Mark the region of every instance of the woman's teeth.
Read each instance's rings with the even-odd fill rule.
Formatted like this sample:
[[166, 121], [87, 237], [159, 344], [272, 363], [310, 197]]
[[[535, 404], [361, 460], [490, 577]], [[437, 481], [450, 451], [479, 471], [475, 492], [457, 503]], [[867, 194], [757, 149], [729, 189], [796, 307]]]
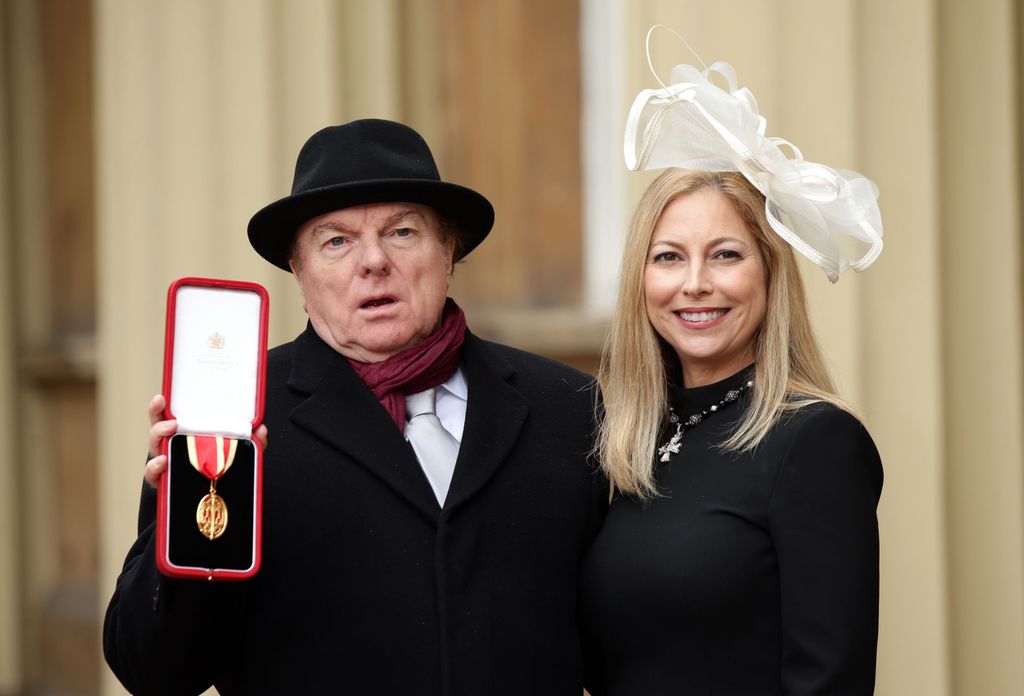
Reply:
[[714, 310], [716, 311], [694, 312], [680, 312], [679, 315], [683, 320], [693, 322], [707, 322], [718, 318], [725, 314], [726, 310]]

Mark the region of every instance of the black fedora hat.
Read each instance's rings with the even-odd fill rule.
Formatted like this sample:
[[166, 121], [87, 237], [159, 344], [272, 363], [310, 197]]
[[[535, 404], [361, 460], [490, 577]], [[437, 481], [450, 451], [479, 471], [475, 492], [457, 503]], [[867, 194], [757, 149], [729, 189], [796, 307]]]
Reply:
[[334, 210], [371, 203], [410, 202], [431, 206], [442, 215], [458, 224], [462, 237], [461, 256], [465, 256], [487, 236], [494, 222], [494, 209], [485, 197], [469, 188], [442, 181], [428, 145], [416, 131], [400, 123], [376, 119], [365, 119], [322, 129], [308, 139], [298, 155], [291, 194], [263, 208], [252, 217], [248, 226], [248, 237], [253, 248], [264, 258], [284, 270], [289, 270], [288, 259], [295, 232], [303, 222]]

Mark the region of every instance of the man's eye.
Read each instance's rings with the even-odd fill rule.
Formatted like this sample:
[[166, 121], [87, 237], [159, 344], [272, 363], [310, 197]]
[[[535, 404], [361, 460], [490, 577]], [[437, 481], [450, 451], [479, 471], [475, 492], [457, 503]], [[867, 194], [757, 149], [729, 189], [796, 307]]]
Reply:
[[328, 245], [334, 247], [339, 247], [345, 244], [346, 241], [344, 237], [339, 236], [335, 236], [328, 240]]
[[413, 232], [412, 228], [397, 228], [394, 232], [395, 236], [398, 237], [403, 238], [407, 237], [412, 236]]

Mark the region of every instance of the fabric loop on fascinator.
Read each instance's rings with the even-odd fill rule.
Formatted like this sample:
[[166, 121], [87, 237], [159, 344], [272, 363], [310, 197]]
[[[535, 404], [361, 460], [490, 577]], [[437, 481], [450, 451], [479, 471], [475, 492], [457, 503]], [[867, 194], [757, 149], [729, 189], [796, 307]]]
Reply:
[[[856, 172], [836, 169], [805, 160], [797, 147], [783, 138], [765, 136], [767, 121], [759, 113], [753, 93], [739, 86], [736, 73], [730, 64], [719, 61], [702, 70], [683, 63], [673, 68], [669, 85], [662, 84], [650, 62], [650, 33], [663, 25], [655, 25], [647, 34], [648, 64], [662, 88], [642, 90], [631, 107], [626, 124], [624, 150], [627, 167], [634, 171], [673, 167], [718, 171], [738, 171], [765, 196], [767, 218], [772, 229], [803, 255], [822, 268], [834, 284], [844, 270], [864, 271], [879, 255], [883, 247], [881, 217], [877, 202], [878, 190], [874, 183]], [[715, 72], [727, 85], [727, 91], [710, 80]]]

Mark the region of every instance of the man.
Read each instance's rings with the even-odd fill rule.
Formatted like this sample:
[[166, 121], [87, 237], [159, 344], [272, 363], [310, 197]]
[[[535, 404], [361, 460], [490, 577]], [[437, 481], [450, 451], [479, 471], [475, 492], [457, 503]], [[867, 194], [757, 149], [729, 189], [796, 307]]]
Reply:
[[[581, 694], [582, 674], [576, 627], [576, 581], [579, 558], [601, 523], [608, 492], [586, 460], [593, 423], [593, 396], [588, 377], [552, 361], [478, 339], [465, 329], [462, 311], [446, 297], [454, 263], [470, 252], [490, 231], [494, 213], [487, 200], [472, 190], [441, 181], [426, 143], [413, 130], [391, 121], [364, 120], [322, 130], [311, 137], [299, 154], [291, 195], [264, 208], [250, 220], [249, 238], [257, 253], [296, 276], [310, 321], [304, 334], [268, 354], [263, 515], [263, 566], [251, 581], [211, 583], [163, 578], [154, 565], [154, 491], [145, 485], [138, 534], [108, 609], [104, 627], [104, 655], [122, 682], [136, 693], [197, 693], [214, 683], [221, 694], [292, 693], [471, 695]], [[162, 397], [151, 403], [151, 451], [176, 429], [173, 421], [160, 421]], [[167, 462], [160, 456], [147, 463], [147, 482], [155, 484]]]

